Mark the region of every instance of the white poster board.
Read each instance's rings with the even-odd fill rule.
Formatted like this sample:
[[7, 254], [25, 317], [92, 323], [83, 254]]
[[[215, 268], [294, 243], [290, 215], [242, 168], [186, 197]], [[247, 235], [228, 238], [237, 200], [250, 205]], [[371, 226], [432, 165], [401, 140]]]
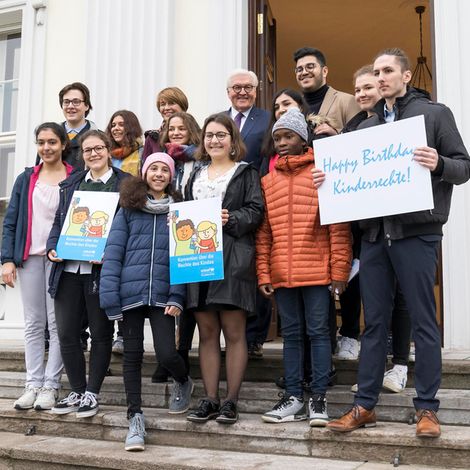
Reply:
[[318, 191], [321, 225], [431, 209], [434, 208], [430, 171], [412, 160], [413, 152], [416, 147], [427, 145], [424, 117], [422, 115], [411, 118], [314, 141], [315, 165], [327, 174], [325, 180]]

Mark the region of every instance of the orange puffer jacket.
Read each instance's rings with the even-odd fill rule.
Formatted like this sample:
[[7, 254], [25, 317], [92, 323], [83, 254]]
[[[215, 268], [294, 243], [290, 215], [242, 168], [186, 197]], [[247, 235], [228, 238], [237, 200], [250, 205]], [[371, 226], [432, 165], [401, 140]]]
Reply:
[[347, 281], [349, 275], [352, 255], [350, 225], [345, 223], [320, 226], [318, 195], [313, 185], [311, 170], [314, 166], [313, 151], [309, 148], [305, 155], [280, 157], [273, 171], [262, 178], [262, 186], [266, 206], [265, 219], [257, 234], [256, 254], [258, 285], [271, 284], [275, 288], [285, 287], [289, 288], [314, 285], [328, 285], [333, 281]]

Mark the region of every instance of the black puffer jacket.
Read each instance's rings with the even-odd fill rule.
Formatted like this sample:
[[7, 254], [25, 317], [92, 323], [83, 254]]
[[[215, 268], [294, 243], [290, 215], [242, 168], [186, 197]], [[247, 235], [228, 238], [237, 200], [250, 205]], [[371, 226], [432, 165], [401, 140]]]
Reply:
[[[396, 99], [396, 121], [420, 115], [424, 116], [426, 125], [427, 145], [437, 150], [439, 157], [438, 167], [431, 173], [432, 186], [434, 201], [434, 209], [364, 220], [360, 222], [360, 226], [364, 233], [364, 238], [372, 242], [376, 240], [383, 226], [384, 236], [391, 240], [422, 235], [442, 235], [442, 226], [446, 223], [449, 214], [453, 185], [465, 183], [470, 177], [470, 158], [458, 130], [452, 113], [449, 108], [442, 104], [431, 101], [424, 92], [410, 87], [405, 96]], [[385, 100], [381, 99], [374, 108], [375, 115], [365, 120], [359, 125], [358, 129], [366, 128], [385, 123], [384, 114], [384, 108]]]
[[[258, 171], [250, 164], [242, 162], [237, 169], [228, 184], [225, 196], [222, 202], [222, 208], [227, 209], [229, 213], [229, 219], [223, 228], [223, 242], [224, 280], [210, 282], [206, 302], [210, 303], [234, 305], [250, 313], [255, 312], [256, 294], [257, 288], [255, 258], [255, 232], [263, 220], [264, 212], [264, 204]], [[188, 284], [186, 308], [195, 308], [198, 304], [199, 298], [199, 284]], [[202, 165], [193, 171], [187, 184], [185, 194], [185, 200], [194, 200], [192, 192], [194, 182], [203, 167]]]

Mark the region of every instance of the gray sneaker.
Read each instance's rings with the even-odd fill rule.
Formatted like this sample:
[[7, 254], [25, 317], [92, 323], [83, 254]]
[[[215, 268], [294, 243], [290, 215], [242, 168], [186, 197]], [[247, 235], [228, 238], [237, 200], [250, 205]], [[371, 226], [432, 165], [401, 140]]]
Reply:
[[264, 422], [273, 423], [289, 422], [294, 421], [306, 420], [307, 416], [305, 408], [305, 404], [303, 398], [299, 398], [294, 396], [289, 396], [280, 394], [280, 399], [272, 409], [265, 413], [261, 417]]
[[329, 420], [327, 409], [327, 401], [325, 395], [321, 394], [313, 394], [309, 401], [308, 408], [309, 406], [309, 419], [310, 417], [309, 425], [312, 427], [324, 427], [328, 424]]
[[27, 385], [24, 390], [23, 394], [14, 402], [14, 408], [18, 410], [24, 410], [33, 408], [35, 401], [40, 390], [40, 388], [31, 386], [32, 385]]
[[129, 431], [128, 431], [125, 443], [125, 451], [141, 451], [145, 450], [145, 443], [144, 438], [146, 434], [145, 430], [145, 426], [144, 415], [140, 413], [136, 413], [129, 421]]
[[188, 410], [190, 405], [191, 395], [194, 389], [194, 383], [188, 375], [188, 379], [183, 385], [175, 380], [170, 397], [168, 414], [180, 414], [184, 413]]

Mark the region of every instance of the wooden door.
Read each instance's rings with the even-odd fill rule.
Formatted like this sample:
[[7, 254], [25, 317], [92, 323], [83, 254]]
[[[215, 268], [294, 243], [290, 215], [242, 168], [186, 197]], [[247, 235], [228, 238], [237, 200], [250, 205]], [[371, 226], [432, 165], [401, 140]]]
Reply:
[[272, 98], [276, 90], [276, 21], [273, 15], [268, 0], [249, 0], [249, 5], [248, 24], [249, 30], [248, 37], [249, 41], [248, 62], [248, 68], [256, 73], [259, 79], [259, 83], [257, 97], [257, 106], [268, 110], [271, 108]]

